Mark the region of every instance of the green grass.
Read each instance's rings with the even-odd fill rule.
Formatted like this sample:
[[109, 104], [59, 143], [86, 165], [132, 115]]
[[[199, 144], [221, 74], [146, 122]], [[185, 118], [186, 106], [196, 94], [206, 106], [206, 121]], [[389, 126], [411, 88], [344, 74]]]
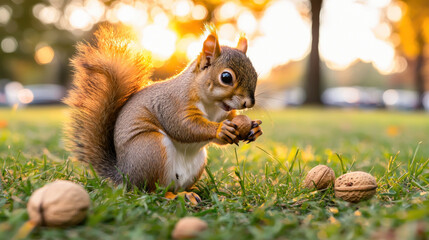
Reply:
[[[61, 129], [63, 121], [67, 120], [65, 108], [30, 108], [13, 112], [9, 109], [0, 109], [0, 166], [2, 186], [0, 200], [0, 239], [11, 239], [28, 219], [26, 203], [34, 190], [56, 179], [67, 179], [81, 184], [89, 193], [92, 204], [87, 220], [79, 226], [63, 229], [38, 227], [27, 238], [36, 239], [169, 239], [176, 222], [183, 216], [196, 216], [208, 222], [210, 228], [201, 235], [201, 239], [375, 239], [395, 235], [399, 239], [425, 239], [429, 234], [429, 169], [427, 165], [429, 157], [429, 115], [422, 113], [403, 113], [379, 111], [304, 109], [290, 109], [281, 111], [249, 112], [251, 118], [260, 118], [263, 122], [264, 135], [252, 144], [228, 147], [220, 149], [210, 147], [207, 170], [198, 184], [197, 192], [204, 200], [199, 206], [193, 207], [181, 199], [170, 201], [163, 198], [164, 190], [160, 188], [154, 193], [146, 193], [136, 190], [128, 191], [122, 186], [115, 187], [110, 183], [94, 175], [90, 169], [70, 160], [64, 148]], [[309, 169], [319, 164], [325, 164], [333, 168], [337, 176], [348, 171], [367, 171], [377, 178], [378, 186], [376, 197], [354, 205], [335, 198], [333, 189], [317, 192], [302, 189], [302, 181]]]

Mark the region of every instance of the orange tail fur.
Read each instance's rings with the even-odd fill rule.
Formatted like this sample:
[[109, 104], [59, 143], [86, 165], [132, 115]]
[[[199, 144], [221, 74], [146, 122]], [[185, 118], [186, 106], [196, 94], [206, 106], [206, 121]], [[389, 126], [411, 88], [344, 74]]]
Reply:
[[120, 109], [132, 95], [151, 82], [150, 77], [152, 70], [150, 60], [137, 46], [131, 30], [124, 27], [115, 27], [108, 25], [103, 25], [95, 33], [94, 43], [78, 43], [77, 48], [77, 53], [71, 60], [71, 64], [74, 68], [73, 85], [64, 102], [71, 107], [71, 119], [65, 131], [67, 147], [78, 160], [92, 164], [97, 172], [102, 176], [110, 178], [116, 182], [120, 182], [122, 178], [116, 169], [116, 156], [114, 144], [114, 127]]

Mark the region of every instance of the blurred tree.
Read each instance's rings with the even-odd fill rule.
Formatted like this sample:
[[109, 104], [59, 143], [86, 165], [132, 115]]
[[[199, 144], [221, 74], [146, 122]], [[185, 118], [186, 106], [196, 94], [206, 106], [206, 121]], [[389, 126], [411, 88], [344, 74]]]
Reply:
[[[66, 83], [70, 72], [68, 66], [68, 58], [74, 50], [74, 44], [77, 38], [71, 32], [56, 28], [54, 24], [48, 24], [42, 23], [39, 19], [34, 16], [34, 7], [39, 4], [49, 5], [49, 1], [39, 0], [32, 1], [16, 0], [11, 0], [2, 5], [10, 15], [10, 19], [6, 22], [0, 25], [0, 42], [5, 37], [16, 41], [17, 46], [16, 50], [9, 52], [3, 52], [0, 55], [0, 78], [6, 78], [17, 81], [20, 81], [25, 84], [43, 82], [56, 82], [62, 84]], [[34, 58], [36, 50], [44, 45], [49, 45], [54, 51], [54, 60], [49, 64], [40, 66], [36, 62]], [[66, 2], [62, 2], [63, 8]], [[45, 73], [50, 71], [50, 75]], [[46, 79], [48, 75], [51, 79]]]
[[323, 1], [324, 0], [310, 0], [311, 7], [312, 23], [312, 39], [310, 56], [308, 69], [307, 70], [307, 76], [305, 88], [306, 96], [305, 104], [318, 105], [322, 104], [321, 99], [321, 70], [320, 66], [319, 45], [319, 40], [320, 18], [320, 13]]
[[424, 68], [426, 64], [425, 48], [429, 47], [429, 0], [402, 0], [405, 6], [403, 8], [403, 16], [398, 25], [398, 30], [401, 41], [400, 47], [403, 53], [410, 59], [415, 60], [414, 78], [415, 86], [419, 99], [416, 109], [424, 109], [423, 102], [422, 102], [425, 91], [425, 83]]

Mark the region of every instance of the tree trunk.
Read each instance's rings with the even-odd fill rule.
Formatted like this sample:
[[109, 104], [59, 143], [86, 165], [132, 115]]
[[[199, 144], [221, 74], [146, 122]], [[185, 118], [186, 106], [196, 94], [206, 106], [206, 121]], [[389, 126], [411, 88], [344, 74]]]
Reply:
[[419, 50], [419, 55], [417, 56], [415, 72], [415, 83], [416, 89], [418, 96], [418, 101], [416, 107], [417, 110], [421, 110], [424, 109], [423, 103], [423, 99], [425, 91], [424, 77], [423, 72], [425, 64], [424, 47], [424, 42], [423, 35], [422, 31], [419, 31], [417, 38], [417, 43], [418, 41], [420, 52]]
[[321, 76], [319, 50], [319, 39], [320, 17], [320, 13], [322, 5], [323, 0], [310, 0], [311, 5], [312, 19], [312, 42], [309, 63], [307, 74], [307, 79], [305, 87], [306, 97], [305, 104], [318, 105], [322, 105], [321, 98]]

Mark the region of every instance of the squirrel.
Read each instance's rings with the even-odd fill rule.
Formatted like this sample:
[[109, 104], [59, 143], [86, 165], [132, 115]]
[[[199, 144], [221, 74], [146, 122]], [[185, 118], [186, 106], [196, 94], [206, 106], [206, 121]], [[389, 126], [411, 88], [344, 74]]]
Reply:
[[[236, 48], [220, 46], [215, 28], [208, 27], [209, 33], [203, 44], [201, 53], [179, 74], [166, 80], [151, 81], [152, 68], [150, 58], [138, 46], [132, 30], [123, 26], [114, 26], [106, 24], [98, 28], [93, 42], [81, 42], [76, 45], [77, 52], [70, 61], [74, 71], [72, 85], [64, 102], [70, 106], [70, 120], [65, 132], [67, 147], [78, 160], [91, 164], [100, 176], [111, 179], [117, 185], [126, 181], [139, 188], [149, 191], [155, 190], [157, 185], [167, 187], [172, 191], [189, 190], [201, 176], [205, 168], [207, 155], [205, 146], [210, 143], [221, 145], [239, 143], [237, 127], [231, 120], [236, 114], [236, 110], [254, 107], [255, 101], [255, 90], [257, 82], [257, 74], [247, 55], [247, 39], [241, 35]], [[262, 134], [261, 121], [255, 120], [247, 137], [244, 141], [251, 142]], [[194, 194], [195, 198], [199, 200], [198, 195]]]

